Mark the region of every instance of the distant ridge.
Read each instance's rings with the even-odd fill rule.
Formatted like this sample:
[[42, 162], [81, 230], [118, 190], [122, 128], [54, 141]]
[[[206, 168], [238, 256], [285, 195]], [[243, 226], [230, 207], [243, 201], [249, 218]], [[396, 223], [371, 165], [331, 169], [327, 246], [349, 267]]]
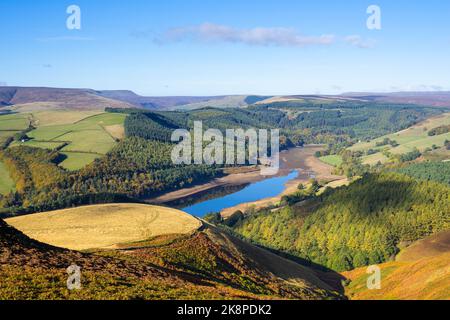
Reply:
[[223, 108], [233, 108], [246, 107], [250, 105], [261, 105], [274, 103], [302, 101], [307, 102], [320, 103], [328, 101], [346, 102], [351, 101], [408, 104], [425, 105], [429, 106], [450, 108], [450, 91], [424, 92], [397, 92], [389, 93], [351, 92], [338, 95], [282, 95], [278, 96], [246, 95], [200, 96], [157, 96], [153, 97], [141, 96], [130, 90], [104, 90], [82, 89], [37, 87], [0, 87], [0, 108], [11, 106], [32, 111], [39, 109], [103, 110], [108, 107], [119, 108], [140, 108], [152, 110], [188, 110], [208, 107]]
[[62, 109], [85, 110], [100, 110], [108, 107], [127, 108], [134, 107], [131, 104], [124, 102], [111, 99], [98, 95], [94, 90], [88, 89], [74, 89], [56, 88], [34, 87], [0, 87], [0, 106], [13, 106], [20, 109], [33, 111], [43, 109]]
[[450, 107], [450, 91], [435, 91], [433, 92], [402, 92], [380, 93], [357, 93], [351, 92], [342, 94], [342, 96], [350, 97], [359, 99], [363, 100], [367, 100], [377, 102], [400, 103], [426, 105], [437, 107]]

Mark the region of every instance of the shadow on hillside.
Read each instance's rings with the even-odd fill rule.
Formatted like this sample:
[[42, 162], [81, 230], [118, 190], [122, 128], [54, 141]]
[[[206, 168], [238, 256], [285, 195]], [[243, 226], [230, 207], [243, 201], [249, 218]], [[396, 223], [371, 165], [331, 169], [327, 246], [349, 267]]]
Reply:
[[259, 245], [257, 246], [261, 248], [277, 255], [288, 260], [292, 261], [305, 267], [309, 268], [315, 272], [318, 278], [330, 286], [335, 290], [344, 296], [345, 290], [344, 285], [343, 285], [346, 280], [346, 278], [337, 272], [329, 268], [324, 266], [288, 253], [274, 249]]

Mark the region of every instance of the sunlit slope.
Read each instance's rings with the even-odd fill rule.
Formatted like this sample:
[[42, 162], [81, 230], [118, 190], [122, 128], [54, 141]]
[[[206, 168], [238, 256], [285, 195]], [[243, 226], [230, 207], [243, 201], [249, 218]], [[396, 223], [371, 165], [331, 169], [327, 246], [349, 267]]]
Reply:
[[[355, 151], [361, 151], [365, 152], [371, 149], [377, 152], [376, 153], [363, 157], [364, 162], [371, 165], [375, 164], [379, 161], [383, 163], [389, 159], [382, 152], [387, 151], [393, 154], [404, 154], [412, 151], [416, 148], [422, 152], [434, 146], [439, 147], [443, 147], [446, 140], [450, 140], [450, 133], [446, 133], [438, 135], [429, 136], [430, 129], [431, 130], [441, 126], [450, 125], [450, 114], [448, 113], [431, 118], [421, 123], [402, 131], [375, 139], [369, 142], [362, 142], [354, 145], [348, 150]], [[398, 146], [393, 146], [389, 145], [383, 146], [377, 146], [377, 143], [381, 142], [387, 138], [398, 143]]]
[[[280, 299], [338, 299], [343, 297], [332, 290], [318, 278], [312, 270], [281, 258], [265, 250], [243, 242], [208, 225], [203, 228], [188, 235], [175, 237], [169, 236], [154, 237], [147, 241], [129, 244], [121, 249], [102, 250], [95, 253], [82, 253], [53, 247], [33, 240], [0, 220], [0, 273], [2, 277], [0, 284], [0, 299], [75, 299], [79, 300], [118, 299], [148, 300], [169, 299]], [[67, 290], [67, 267], [73, 264], [80, 266], [82, 274], [82, 289], [73, 291]]]
[[443, 300], [450, 300], [450, 231], [446, 231], [416, 242], [401, 251], [397, 257], [396, 262], [391, 262], [380, 265], [382, 272], [381, 290], [369, 290], [366, 285], [368, 276], [366, 272], [367, 268], [362, 268], [352, 271], [343, 273], [344, 277], [350, 279], [351, 283], [346, 289], [346, 295], [350, 298], [356, 300], [376, 300], [380, 299], [387, 300], [434, 300], [438, 299]]
[[173, 209], [153, 206], [134, 204], [110, 204], [104, 205], [89, 206], [30, 215], [8, 219], [7, 222], [30, 237], [39, 241], [56, 246], [76, 250], [110, 247], [114, 245], [145, 240], [152, 237], [170, 234], [188, 234], [199, 228], [201, 224], [198, 220], [183, 212]]
[[30, 114], [24, 114], [23, 117], [28, 116], [31, 120], [36, 129], [26, 133], [30, 140], [23, 142], [13, 142], [10, 146], [26, 146], [54, 150], [58, 150], [66, 159], [59, 164], [69, 170], [77, 170], [82, 168], [108, 152], [117, 144], [117, 141], [124, 138], [124, 123], [126, 115], [122, 114], [106, 113], [96, 113], [92, 111], [48, 111], [46, 112], [37, 112]]
[[415, 242], [409, 246], [401, 250], [401, 252], [396, 256], [396, 261], [405, 262], [409, 262], [421, 260], [421, 259], [433, 257], [450, 252], [450, 230], [448, 230]]

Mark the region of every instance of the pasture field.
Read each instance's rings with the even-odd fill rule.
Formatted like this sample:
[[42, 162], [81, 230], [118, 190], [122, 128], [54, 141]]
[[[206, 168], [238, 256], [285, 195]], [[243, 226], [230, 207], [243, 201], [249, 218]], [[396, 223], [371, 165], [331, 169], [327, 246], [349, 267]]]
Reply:
[[[126, 116], [125, 114], [101, 113], [89, 111], [74, 113], [76, 112], [58, 111], [38, 112], [33, 115], [35, 123], [40, 124], [46, 123], [27, 134], [32, 139], [22, 144], [35, 147], [51, 149], [55, 149], [63, 147], [60, 151], [68, 157], [63, 163], [62, 166], [68, 169], [75, 170], [79, 169], [88, 164], [98, 157], [107, 153], [116, 145], [118, 139], [123, 138], [124, 134], [123, 126]], [[60, 123], [55, 125], [46, 125], [50, 123]], [[70, 123], [62, 124], [65, 121]], [[20, 144], [16, 143], [12, 146]]]
[[5, 166], [3, 162], [0, 161], [0, 194], [7, 194], [11, 191], [14, 190], [15, 184], [14, 182], [10, 176], [8, 171]]
[[189, 234], [200, 228], [202, 224], [199, 220], [181, 211], [169, 208], [136, 204], [108, 204], [106, 205], [96, 205], [36, 214], [7, 219], [6, 222], [32, 238], [41, 242], [68, 249], [79, 250], [111, 248], [124, 244], [144, 241], [157, 236], [180, 234]]
[[50, 126], [70, 124], [77, 122], [89, 117], [97, 115], [103, 113], [102, 111], [79, 111], [57, 110], [51, 111], [38, 111], [32, 113], [35, 123], [37, 127]]
[[23, 114], [0, 114], [0, 145], [2, 145], [8, 138], [12, 137], [16, 134], [28, 128], [30, 124], [30, 120], [28, 116]]
[[435, 150], [425, 155], [425, 159], [429, 161], [449, 161], [450, 159], [450, 150], [448, 150], [445, 148], [442, 148]]
[[67, 157], [66, 159], [59, 164], [62, 167], [70, 171], [75, 171], [81, 169], [95, 160], [101, 156], [97, 154], [88, 153], [68, 152], [64, 152], [60, 153]]
[[8, 138], [13, 137], [15, 134], [21, 132], [19, 131], [0, 131], [0, 145], [2, 145], [6, 142]]
[[327, 156], [321, 157], [319, 159], [323, 162], [332, 166], [337, 167], [341, 165], [343, 161], [342, 157], [338, 155], [331, 155]]
[[24, 145], [31, 147], [46, 149], [52, 150], [56, 150], [63, 146], [64, 146], [64, 142], [62, 142], [40, 141], [31, 140], [29, 141], [24, 143], [16, 141], [11, 144], [11, 147], [17, 146]]
[[81, 152], [91, 153], [98, 154], [105, 154], [115, 146], [116, 142], [104, 129], [100, 128], [99, 129], [85, 130], [68, 132], [68, 133], [61, 136], [58, 139], [62, 141], [66, 141], [70, 142], [67, 146], [62, 149], [62, 151]]
[[[393, 154], [405, 154], [412, 151], [416, 148], [422, 152], [434, 146], [443, 147], [446, 140], [450, 140], [450, 133], [434, 136], [428, 136], [429, 131], [443, 125], [450, 125], [450, 113], [449, 113], [431, 118], [421, 123], [399, 132], [381, 137], [368, 142], [358, 143], [348, 149], [351, 151], [367, 151], [370, 149], [377, 151], [377, 153], [363, 157], [363, 163], [373, 165], [380, 161], [382, 163], [388, 161], [388, 158], [383, 155], [383, 151], [387, 151]], [[396, 147], [390, 145], [384, 146], [377, 146], [377, 143], [381, 142], [387, 138], [398, 143]]]
[[30, 123], [29, 117], [25, 114], [6, 114], [4, 115], [0, 115], [0, 131], [20, 131], [24, 130], [28, 128]]

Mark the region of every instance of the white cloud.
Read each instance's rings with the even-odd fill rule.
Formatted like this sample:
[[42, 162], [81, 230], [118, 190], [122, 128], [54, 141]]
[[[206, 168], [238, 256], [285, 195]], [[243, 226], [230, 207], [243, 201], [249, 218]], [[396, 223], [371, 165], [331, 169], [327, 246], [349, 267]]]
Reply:
[[7, 82], [1, 81], [0, 82], [0, 87], [3, 86], [7, 86], [8, 85]]
[[359, 48], [366, 49], [373, 48], [375, 45], [375, 41], [372, 39], [363, 39], [361, 36], [357, 35], [350, 35], [346, 37], [345, 36], [344, 41], [348, 44]]
[[335, 39], [334, 35], [306, 36], [299, 33], [294, 29], [288, 28], [267, 28], [261, 27], [257, 28], [241, 29], [228, 26], [209, 23], [205, 23], [200, 25], [194, 26], [173, 28], [167, 31], [163, 36], [155, 40], [160, 43], [169, 42], [177, 42], [186, 40], [204, 42], [216, 42], [239, 43], [256, 46], [282, 46], [301, 47], [313, 45], [329, 45], [333, 43]]

